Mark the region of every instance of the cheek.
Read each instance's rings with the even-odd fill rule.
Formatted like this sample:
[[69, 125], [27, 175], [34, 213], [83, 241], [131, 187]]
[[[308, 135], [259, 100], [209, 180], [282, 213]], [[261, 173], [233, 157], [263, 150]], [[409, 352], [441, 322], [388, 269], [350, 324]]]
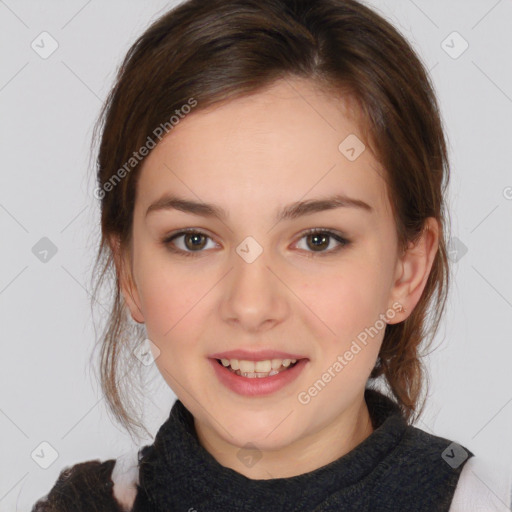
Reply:
[[160, 372], [171, 388], [176, 392], [190, 379], [197, 379], [196, 366], [190, 362], [196, 359], [197, 351], [201, 349], [199, 345], [204, 319], [199, 317], [202, 313], [200, 301], [207, 291], [208, 287], [194, 279], [177, 272], [157, 272], [154, 267], [146, 272], [142, 289], [143, 307], [148, 338], [156, 344], [160, 351], [156, 364]]
[[325, 324], [338, 335], [350, 334], [351, 328], [364, 327], [369, 321], [373, 322], [378, 315], [377, 311], [380, 301], [380, 287], [382, 286], [379, 274], [379, 266], [361, 258], [355, 258], [351, 260], [346, 260], [341, 264], [319, 274], [312, 275], [297, 287], [300, 291], [300, 297]]
[[181, 339], [194, 340], [194, 331], [199, 331], [201, 323], [197, 316], [201, 311], [199, 304], [205, 297], [212, 284], [206, 275], [202, 277], [195, 272], [188, 271], [181, 265], [172, 265], [167, 257], [157, 254], [152, 257], [141, 258], [137, 274], [140, 293], [141, 306], [143, 311], [147, 330], [155, 339], [164, 342], [171, 339]]
[[317, 355], [326, 369], [335, 364], [339, 356], [346, 356], [343, 366], [343, 377], [337, 381], [364, 379], [374, 366], [380, 347], [386, 325], [379, 318], [381, 311], [381, 284], [379, 265], [361, 257], [348, 260], [330, 272], [315, 276], [300, 286], [300, 298], [309, 308], [304, 313], [310, 320], [319, 343]]

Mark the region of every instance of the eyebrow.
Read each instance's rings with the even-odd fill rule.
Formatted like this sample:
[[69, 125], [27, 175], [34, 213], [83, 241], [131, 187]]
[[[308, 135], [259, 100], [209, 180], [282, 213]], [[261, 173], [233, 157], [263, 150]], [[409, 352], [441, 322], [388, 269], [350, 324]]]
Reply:
[[[374, 208], [362, 200], [349, 197], [343, 194], [337, 194], [329, 197], [296, 202], [289, 204], [277, 212], [275, 221], [290, 220], [315, 213], [342, 207], [359, 209], [373, 214]], [[215, 218], [226, 221], [229, 216], [226, 210], [218, 206], [209, 203], [199, 202], [175, 196], [176, 195], [166, 194], [149, 206], [146, 212], [146, 217], [150, 212], [170, 210], [177, 210], [201, 216]]]

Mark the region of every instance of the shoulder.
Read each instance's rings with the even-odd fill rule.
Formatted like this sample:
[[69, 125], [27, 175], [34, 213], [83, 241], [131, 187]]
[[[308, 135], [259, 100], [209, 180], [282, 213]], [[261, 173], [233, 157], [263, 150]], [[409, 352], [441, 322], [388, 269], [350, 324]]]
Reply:
[[491, 512], [509, 512], [512, 508], [512, 470], [504, 465], [498, 465], [486, 458], [475, 456], [470, 459], [464, 467], [461, 473], [449, 512], [477, 512], [483, 510]]
[[415, 426], [410, 425], [405, 429], [405, 434], [399, 446], [398, 455], [406, 454], [408, 460], [416, 458], [416, 460], [421, 460], [422, 465], [430, 465], [439, 469], [443, 468], [448, 473], [459, 475], [466, 463], [474, 457], [474, 454], [466, 447], [450, 439], [427, 432]]
[[[403, 431], [396, 445], [381, 463], [375, 486], [375, 496], [394, 496], [396, 510], [448, 510], [458, 484], [460, 474], [467, 463], [473, 456], [472, 452], [463, 446], [449, 439], [429, 433], [409, 424]], [[423, 508], [418, 508], [420, 502]]]
[[38, 500], [34, 505], [31, 512], [62, 512], [72, 510], [76, 512], [96, 510], [119, 512], [125, 512], [130, 510], [137, 491], [138, 475], [138, 451], [131, 451], [123, 454], [116, 459], [110, 459], [105, 461], [95, 460], [85, 461], [63, 469], [54, 485], [47, 495]]
[[433, 467], [438, 468], [439, 472], [434, 473], [438, 479], [444, 473], [451, 479], [454, 485], [453, 497], [450, 506], [449, 512], [509, 512], [512, 508], [512, 469], [481, 456], [476, 456], [468, 448], [448, 439], [431, 434], [412, 426], [408, 431], [408, 445], [421, 459], [423, 468]]

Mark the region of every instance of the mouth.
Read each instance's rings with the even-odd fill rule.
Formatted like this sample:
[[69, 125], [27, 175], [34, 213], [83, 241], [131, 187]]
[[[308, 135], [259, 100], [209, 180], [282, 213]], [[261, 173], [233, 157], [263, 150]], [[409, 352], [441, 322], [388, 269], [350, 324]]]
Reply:
[[[230, 359], [211, 357], [209, 361], [219, 382], [225, 387], [236, 394], [248, 397], [264, 397], [277, 392], [293, 383], [305, 370], [310, 362], [308, 358], [304, 358], [294, 354], [298, 359], [278, 359], [275, 351], [272, 355], [273, 359], [261, 359], [257, 360], [243, 359], [232, 359], [235, 354], [229, 354]], [[280, 354], [288, 356], [293, 354]], [[265, 353], [265, 357], [271, 357]]]
[[299, 363], [302, 359], [277, 359], [279, 358], [256, 361], [250, 360], [228, 359], [221, 358], [223, 359], [216, 359], [217, 363], [236, 375], [247, 378], [265, 378], [274, 376], [291, 369]]

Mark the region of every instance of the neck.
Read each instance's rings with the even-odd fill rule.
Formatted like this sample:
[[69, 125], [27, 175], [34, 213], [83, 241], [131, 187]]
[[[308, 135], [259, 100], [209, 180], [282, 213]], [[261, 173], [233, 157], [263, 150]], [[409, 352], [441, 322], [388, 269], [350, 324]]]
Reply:
[[241, 447], [227, 442], [208, 426], [199, 422], [194, 418], [194, 425], [201, 445], [223, 466], [228, 467], [251, 479], [260, 480], [276, 478], [288, 478], [312, 471], [338, 459], [350, 451], [372, 434], [373, 428], [371, 418], [364, 397], [362, 403], [358, 403], [356, 407], [345, 411], [328, 424], [313, 432], [287, 445], [271, 450], [261, 452], [261, 457], [256, 464], [249, 467], [242, 463], [239, 457]]

